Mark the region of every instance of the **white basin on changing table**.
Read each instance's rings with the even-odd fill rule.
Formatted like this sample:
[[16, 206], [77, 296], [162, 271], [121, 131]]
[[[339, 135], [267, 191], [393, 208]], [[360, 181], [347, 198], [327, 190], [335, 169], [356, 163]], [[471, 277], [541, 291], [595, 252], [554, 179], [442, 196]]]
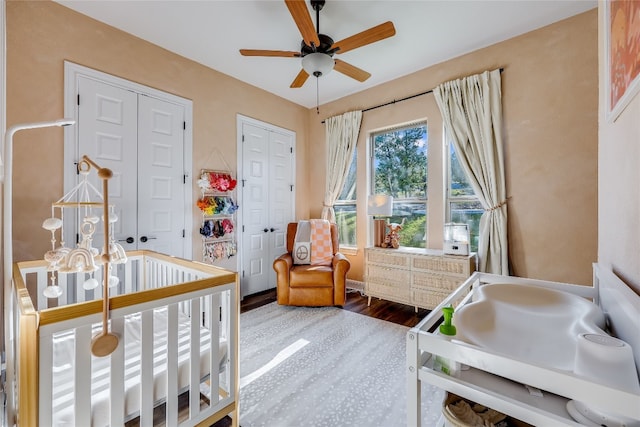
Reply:
[[558, 290], [536, 286], [494, 283], [477, 287], [474, 291], [474, 301], [459, 308], [454, 315], [453, 322], [457, 329], [457, 339], [524, 361], [547, 367], [573, 371], [578, 337], [582, 333], [605, 334], [605, 316], [597, 305], [577, 295]]

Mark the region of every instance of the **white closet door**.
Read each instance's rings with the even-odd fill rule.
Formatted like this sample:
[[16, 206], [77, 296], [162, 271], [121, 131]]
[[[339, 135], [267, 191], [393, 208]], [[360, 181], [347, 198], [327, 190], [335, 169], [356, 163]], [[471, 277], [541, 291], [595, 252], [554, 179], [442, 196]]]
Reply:
[[[185, 201], [184, 129], [185, 113], [183, 106], [123, 89], [113, 85], [88, 78], [79, 77], [80, 102], [78, 108], [79, 154], [87, 155], [99, 165], [113, 170], [113, 177], [109, 181], [109, 203], [114, 206], [119, 220], [115, 223], [113, 235], [125, 250], [148, 249], [180, 257], [184, 256], [185, 215], [184, 211]], [[95, 247], [102, 247], [102, 227], [98, 226], [93, 241]], [[93, 172], [88, 176], [95, 187], [102, 193], [102, 184]], [[77, 215], [85, 217], [81, 210]], [[78, 228], [69, 226], [72, 231]]]
[[242, 237], [242, 274], [241, 287], [243, 296], [259, 292], [276, 287], [276, 277], [272, 265], [275, 258], [286, 252], [286, 238], [287, 224], [293, 220], [293, 136], [279, 133], [248, 123], [243, 123], [242, 171], [244, 184], [241, 188], [242, 194], [242, 222], [244, 229]]
[[[85, 154], [102, 167], [111, 169], [114, 175], [109, 181], [109, 202], [113, 205], [119, 218], [114, 228], [116, 239], [137, 236], [137, 137], [137, 94], [120, 88], [87, 78], [79, 78], [80, 101], [78, 108], [78, 133], [80, 157]], [[94, 236], [94, 247], [102, 248], [102, 226], [99, 225]], [[89, 175], [90, 182], [102, 193], [102, 184], [93, 170]], [[124, 241], [120, 241], [126, 251], [136, 249], [136, 242], [129, 244]], [[75, 246], [75, 235], [72, 241], [66, 242], [69, 247]], [[80, 220], [85, 216], [83, 211], [71, 213], [80, 215]], [[78, 230], [74, 227], [67, 227], [67, 230]], [[99, 209], [97, 215], [103, 215]]]
[[[287, 226], [293, 219], [292, 213], [293, 193], [293, 183], [292, 174], [293, 168], [292, 141], [293, 137], [275, 132], [270, 132], [269, 148], [269, 164], [270, 168], [269, 179], [269, 221], [270, 235], [269, 242], [270, 250], [269, 268], [277, 257], [286, 252], [286, 238]], [[270, 268], [272, 273], [269, 278], [269, 288], [276, 287], [275, 272]]]
[[182, 241], [185, 232], [184, 205], [184, 145], [183, 126], [185, 113], [183, 106], [178, 105], [150, 97], [141, 95], [138, 102], [139, 107], [138, 130], [138, 248], [151, 250], [183, 258]]
[[242, 188], [243, 198], [243, 206], [241, 207], [243, 214], [242, 254], [243, 258], [242, 275], [242, 296], [255, 293], [269, 288], [269, 283], [271, 282], [272, 268], [269, 262], [269, 216], [268, 191], [269, 185], [268, 176], [269, 168], [268, 164], [269, 132], [264, 129], [248, 124], [243, 124], [243, 176], [244, 184]]

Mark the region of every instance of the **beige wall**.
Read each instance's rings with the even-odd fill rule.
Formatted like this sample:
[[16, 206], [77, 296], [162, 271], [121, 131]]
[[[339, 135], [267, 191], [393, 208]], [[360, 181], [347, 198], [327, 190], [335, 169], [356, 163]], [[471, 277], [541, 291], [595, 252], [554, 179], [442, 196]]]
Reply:
[[[227, 162], [235, 169], [236, 161], [236, 114], [241, 114], [294, 131], [297, 136], [297, 158], [298, 183], [297, 212], [305, 216], [308, 211], [305, 197], [308, 182], [303, 165], [307, 163], [307, 109], [179, 56], [52, 2], [30, 1], [9, 1], [7, 5], [7, 125], [63, 118], [64, 83], [62, 62], [66, 60], [193, 100], [193, 171], [197, 173], [203, 167], [220, 167], [224, 164], [204, 163], [210, 156], [213, 146], [221, 150]], [[50, 203], [62, 196], [63, 131], [57, 128], [17, 133], [15, 137], [14, 178], [14, 260], [40, 259], [50, 246], [48, 233], [41, 228], [42, 220], [50, 216]], [[199, 259], [201, 240], [194, 226], [193, 235], [195, 259]], [[194, 203], [194, 225], [202, 218]], [[199, 196], [194, 185], [194, 201]]]
[[[514, 275], [589, 285], [592, 281], [591, 264], [597, 260], [597, 108], [598, 102], [597, 13], [595, 9], [532, 32], [442, 63], [368, 90], [321, 106], [319, 115], [313, 110], [309, 111], [310, 141], [309, 156], [315, 159], [324, 158], [324, 134], [321, 122], [324, 118], [351, 110], [365, 108], [425, 91], [445, 81], [500, 67], [505, 69], [502, 76], [507, 192], [511, 198], [508, 205], [510, 253]], [[352, 261], [351, 278], [362, 279], [362, 264], [368, 221], [365, 210], [367, 189], [366, 156], [367, 135], [374, 130], [419, 119], [427, 118], [429, 131], [428, 247], [440, 248], [442, 243], [443, 197], [441, 138], [442, 121], [433, 94], [423, 96], [364, 113], [358, 147], [358, 254], [349, 256]], [[320, 187], [324, 180], [324, 163], [315, 162], [308, 165], [318, 190], [311, 196], [311, 216], [320, 216], [323, 195]]]
[[607, 121], [605, 113], [606, 105], [605, 99], [606, 87], [604, 31], [606, 27], [604, 17], [604, 3], [599, 1], [599, 63], [600, 77], [599, 146], [598, 150], [599, 168], [599, 194], [598, 207], [599, 211], [598, 232], [598, 262], [611, 269], [640, 294], [640, 95], [636, 95], [626, 108], [613, 123]]

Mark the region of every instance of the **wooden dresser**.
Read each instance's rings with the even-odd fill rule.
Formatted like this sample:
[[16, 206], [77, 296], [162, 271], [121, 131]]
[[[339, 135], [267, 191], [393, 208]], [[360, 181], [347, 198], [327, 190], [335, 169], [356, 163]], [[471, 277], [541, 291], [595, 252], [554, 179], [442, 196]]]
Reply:
[[369, 305], [372, 297], [375, 297], [404, 304], [427, 309], [433, 309], [475, 271], [476, 265], [476, 258], [475, 253], [465, 256], [444, 255], [441, 250], [401, 247], [397, 249], [391, 249], [375, 247], [365, 248], [365, 293], [369, 298]]

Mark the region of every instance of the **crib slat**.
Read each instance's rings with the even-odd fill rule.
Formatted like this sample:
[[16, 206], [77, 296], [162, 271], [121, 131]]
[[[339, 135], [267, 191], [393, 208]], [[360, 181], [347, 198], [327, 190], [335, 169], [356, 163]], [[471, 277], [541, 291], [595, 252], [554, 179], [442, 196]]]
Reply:
[[200, 320], [198, 315], [200, 312], [200, 298], [192, 298], [191, 303], [190, 334], [190, 373], [189, 396], [189, 411], [191, 419], [195, 417], [200, 413]]
[[47, 271], [38, 271], [36, 275], [37, 279], [37, 309], [42, 310], [48, 308], [48, 298], [44, 296], [43, 292], [48, 283], [47, 280], [48, 280]]
[[209, 321], [207, 325], [210, 333], [210, 364], [209, 368], [210, 376], [210, 405], [213, 406], [217, 404], [220, 398], [219, 387], [219, 381], [220, 377], [219, 373], [220, 335], [220, 318], [218, 315], [221, 309], [221, 301], [219, 293], [216, 293], [206, 300], [210, 300], [208, 315]]
[[91, 324], [89, 324], [75, 329], [75, 361], [74, 366], [75, 370], [74, 387], [74, 397], [75, 425], [80, 426], [87, 426], [91, 425], [91, 381], [86, 380], [91, 378]]
[[141, 367], [140, 372], [140, 426], [153, 426], [153, 406], [154, 398], [153, 375], [153, 343], [154, 339], [153, 322], [153, 310], [146, 310], [141, 313], [141, 354], [140, 361]]
[[124, 359], [125, 355], [125, 347], [124, 343], [125, 337], [125, 320], [123, 316], [118, 316], [112, 315], [111, 324], [111, 331], [120, 337], [120, 341], [115, 351], [111, 354], [110, 367], [110, 426], [117, 426], [124, 425], [124, 402], [125, 390], [124, 383], [125, 363]]
[[45, 337], [42, 333], [40, 337], [39, 362], [39, 425], [53, 425], [52, 421], [53, 381], [53, 349], [52, 336], [48, 333]]
[[134, 292], [134, 285], [135, 285], [132, 279], [132, 271], [133, 263], [128, 261], [125, 265], [124, 279], [125, 293], [129, 294]]
[[167, 388], [166, 411], [166, 425], [169, 426], [177, 425], [178, 421], [178, 368], [178, 304], [170, 304], [168, 308], [167, 348]]

